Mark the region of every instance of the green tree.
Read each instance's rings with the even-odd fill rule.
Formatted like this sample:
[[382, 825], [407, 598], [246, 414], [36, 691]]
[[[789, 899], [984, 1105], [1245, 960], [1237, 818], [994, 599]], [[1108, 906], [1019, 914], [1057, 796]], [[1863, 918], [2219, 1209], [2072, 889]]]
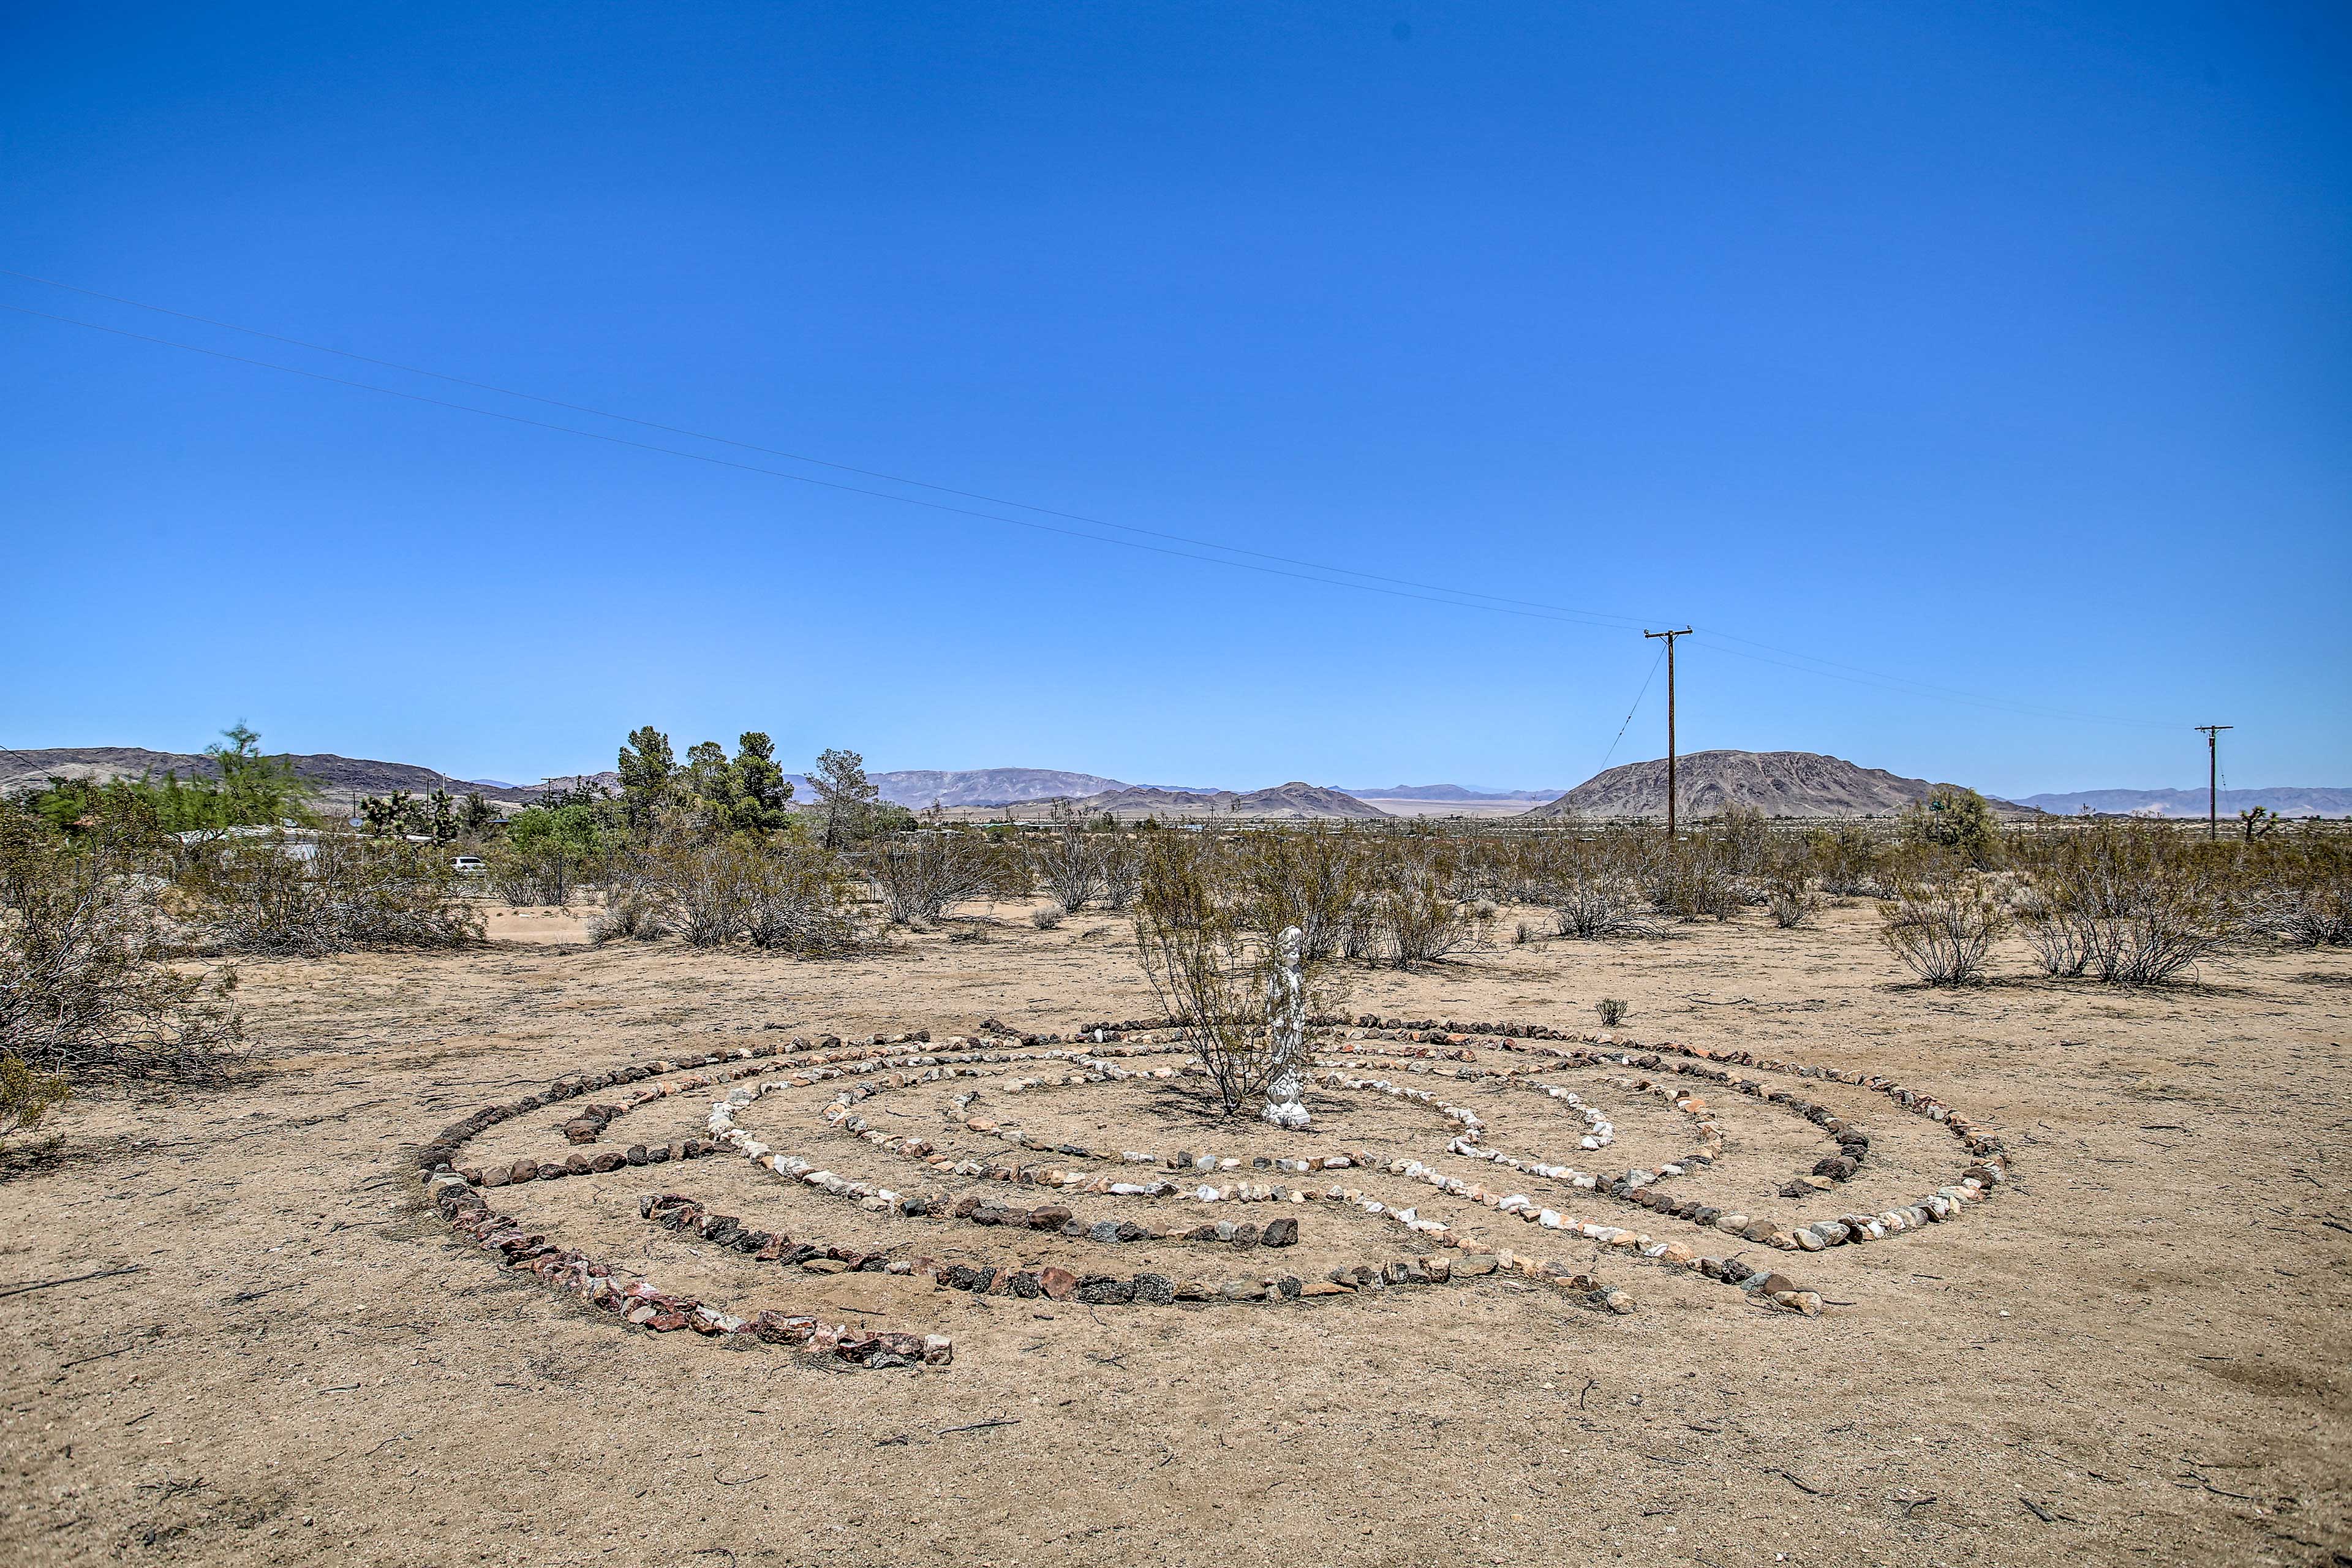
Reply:
[[830, 748], [821, 754], [809, 779], [820, 800], [824, 816], [824, 845], [835, 850], [869, 836], [880, 791], [866, 776], [859, 752]]
[[677, 770], [668, 737], [648, 725], [633, 731], [618, 754], [617, 769], [621, 784], [624, 817], [631, 832], [641, 832], [651, 826], [660, 807], [671, 795]]
[[487, 835], [498, 821], [497, 812], [478, 790], [466, 794], [459, 805], [458, 825], [462, 837], [478, 839]]

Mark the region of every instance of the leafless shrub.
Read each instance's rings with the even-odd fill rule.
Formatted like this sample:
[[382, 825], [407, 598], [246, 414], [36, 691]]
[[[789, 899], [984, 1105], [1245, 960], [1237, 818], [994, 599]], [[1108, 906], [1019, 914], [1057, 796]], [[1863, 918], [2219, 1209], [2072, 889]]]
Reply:
[[1097, 869], [1105, 904], [1111, 910], [1123, 912], [1130, 907], [1139, 889], [1142, 856], [1132, 834], [1123, 831], [1098, 834], [1097, 846]]
[[1033, 862], [1049, 894], [1069, 912], [1083, 910], [1095, 898], [1101, 885], [1100, 858], [1094, 836], [1087, 834], [1085, 815], [1066, 802], [1058, 802], [1049, 809], [1048, 832], [1031, 846]]
[[1822, 906], [1822, 898], [1812, 889], [1811, 857], [1801, 849], [1782, 851], [1770, 859], [1763, 868], [1759, 880], [1768, 911], [1777, 927], [1791, 930], [1811, 923]]
[[1048, 902], [1031, 910], [1029, 917], [1030, 922], [1034, 929], [1043, 931], [1056, 930], [1062, 925], [1068, 912], [1064, 907], [1057, 903]]
[[239, 1048], [242, 1024], [229, 999], [237, 981], [233, 968], [203, 973], [177, 972], [164, 962], [170, 929], [158, 906], [159, 884], [124, 870], [104, 854], [71, 847], [17, 818], [0, 823], [0, 1058], [12, 1063], [10, 1096], [20, 1118], [56, 1101], [56, 1079], [199, 1077], [221, 1068]]
[[1603, 1027], [1614, 1029], [1623, 1022], [1629, 1012], [1628, 1005], [1621, 999], [1603, 999], [1596, 1003], [1596, 1012]]
[[870, 842], [859, 863], [881, 894], [890, 921], [896, 925], [938, 921], [954, 905], [980, 897], [1011, 897], [1026, 891], [1027, 873], [1009, 848], [967, 828], [936, 826], [914, 833], [885, 835]]
[[860, 933], [850, 909], [853, 882], [842, 859], [830, 850], [785, 834], [761, 838], [740, 835], [709, 843], [677, 843], [661, 856], [661, 884], [685, 941], [698, 947], [722, 947], [741, 939], [762, 950], [814, 957], [843, 952], [860, 945]]
[[2352, 839], [2340, 832], [2308, 826], [2296, 832], [2264, 834], [2249, 858], [2247, 884], [2242, 895], [2247, 927], [2302, 946], [2352, 945]]
[[1893, 953], [1929, 985], [1959, 985], [1978, 980], [1985, 961], [2007, 918], [2000, 901], [1979, 879], [1970, 874], [1946, 870], [1903, 877], [1893, 898], [1880, 904], [1881, 939]]
[[2227, 849], [2186, 837], [2174, 826], [2156, 822], [2104, 820], [2034, 837], [2018, 847], [2029, 853], [2030, 889], [2020, 897], [2026, 934], [2047, 973], [2059, 978], [2091, 973], [2104, 982], [2140, 984], [2175, 981], [2226, 940], [2231, 932], [2233, 895]]

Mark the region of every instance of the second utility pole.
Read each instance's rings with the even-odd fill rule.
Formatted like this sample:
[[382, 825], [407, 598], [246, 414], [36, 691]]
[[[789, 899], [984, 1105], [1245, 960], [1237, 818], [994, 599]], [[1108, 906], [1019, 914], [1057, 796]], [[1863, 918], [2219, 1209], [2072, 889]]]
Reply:
[[2218, 731], [2233, 728], [2230, 725], [2204, 725], [2192, 727], [2207, 734], [2209, 744], [2209, 841], [2218, 838]]
[[1666, 808], [1666, 828], [1670, 839], [1675, 836], [1677, 780], [1676, 772], [1675, 657], [1675, 639], [1681, 636], [1691, 635], [1692, 628], [1687, 626], [1682, 629], [1659, 632], [1643, 631], [1644, 638], [1664, 638], [1668, 678], [1668, 737]]

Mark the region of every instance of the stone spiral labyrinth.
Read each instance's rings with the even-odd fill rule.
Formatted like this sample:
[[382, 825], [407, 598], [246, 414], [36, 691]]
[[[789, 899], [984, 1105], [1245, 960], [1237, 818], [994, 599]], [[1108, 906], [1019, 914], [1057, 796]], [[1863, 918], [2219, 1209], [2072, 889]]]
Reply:
[[[785, 1344], [865, 1367], [945, 1363], [954, 1352], [944, 1336], [832, 1324], [822, 1311], [723, 1304], [640, 1273], [619, 1258], [686, 1258], [729, 1299], [809, 1290], [822, 1276], [861, 1272], [913, 1277], [936, 1288], [1118, 1307], [1227, 1303], [1274, 1310], [1366, 1292], [1464, 1284], [1501, 1272], [1554, 1287], [1602, 1311], [1636, 1311], [1631, 1283], [1642, 1267], [1685, 1269], [1756, 1301], [1811, 1317], [1822, 1297], [1769, 1257], [1899, 1240], [1961, 1217], [2010, 1178], [2004, 1145], [1945, 1102], [1884, 1078], [1729, 1052], [1571, 1035], [1537, 1026], [1363, 1018], [1316, 1021], [1307, 1130], [1218, 1116], [1205, 1076], [1177, 1033], [1150, 1023], [1087, 1025], [1065, 1034], [762, 1040], [561, 1078], [538, 1093], [484, 1107], [417, 1151], [425, 1194], [459, 1235], [504, 1262], [640, 1328]], [[596, 1203], [566, 1204], [561, 1184], [577, 1178]]]

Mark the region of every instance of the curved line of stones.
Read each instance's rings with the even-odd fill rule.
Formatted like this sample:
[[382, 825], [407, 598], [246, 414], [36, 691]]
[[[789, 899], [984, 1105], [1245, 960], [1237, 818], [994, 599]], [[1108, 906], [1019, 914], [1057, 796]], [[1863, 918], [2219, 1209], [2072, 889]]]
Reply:
[[[1174, 1279], [1154, 1273], [1080, 1277], [1050, 1267], [954, 1264], [922, 1256], [902, 1260], [942, 1286], [999, 1293], [1066, 1295], [1098, 1304], [1162, 1304], [1171, 1301], [1245, 1301], [1335, 1294], [1383, 1286], [1444, 1283], [1455, 1277], [1475, 1278], [1505, 1268], [1587, 1295], [1592, 1305], [1632, 1311], [1631, 1298], [1565, 1266], [1468, 1247], [1444, 1225], [1382, 1204], [1356, 1190], [1334, 1187], [1329, 1197], [1470, 1255], [1460, 1262], [1432, 1255], [1339, 1266], [1314, 1285], [1286, 1275], [1223, 1281]], [[922, 1161], [943, 1174], [1139, 1198], [1174, 1196], [1200, 1201], [1273, 1201], [1278, 1189], [1257, 1184], [1192, 1190], [1166, 1182], [1132, 1183], [1054, 1167], [1018, 1167], [941, 1155], [929, 1141], [873, 1127], [854, 1111], [858, 1101], [887, 1089], [982, 1071], [950, 1064], [903, 1082], [857, 1083], [844, 1089], [820, 1113], [828, 1124], [891, 1154]], [[930, 1199], [909, 1199], [887, 1187], [844, 1177], [806, 1158], [778, 1152], [735, 1126], [736, 1114], [788, 1081], [739, 1087], [713, 1107], [709, 1124], [712, 1142], [738, 1152], [781, 1180], [793, 1182], [877, 1213], [932, 1213]], [[1223, 1221], [1182, 1237], [1128, 1223], [1062, 1231], [1097, 1240], [1227, 1239], [1240, 1246], [1288, 1246], [1297, 1239], [1297, 1221], [1285, 1215], [1263, 1227]], [[1024, 1224], [1041, 1229], [1038, 1215], [1067, 1215], [1067, 1210], [1022, 1211], [973, 1200], [963, 1215], [982, 1224]], [[1068, 1275], [1073, 1289], [1051, 1289], [1055, 1275]], [[1353, 1162], [1381, 1169], [1378, 1158], [1365, 1152]], [[1384, 1167], [1395, 1172], [1418, 1163], [1389, 1162]], [[1283, 1192], [1294, 1201], [1310, 1201], [1311, 1194]], [[1127, 1078], [1159, 1076], [1115, 1069]], [[1081, 1057], [1093, 1068], [1109, 1065]]]
[[[712, 1336], [747, 1332], [772, 1342], [804, 1344], [859, 1364], [900, 1364], [914, 1358], [946, 1361], [952, 1347], [943, 1337], [858, 1333], [804, 1316], [764, 1311], [747, 1321], [690, 1299], [665, 1293], [646, 1280], [617, 1286], [610, 1266], [551, 1244], [488, 1210], [488, 1205], [450, 1163], [462, 1144], [507, 1119], [582, 1093], [719, 1061], [807, 1053], [807, 1041], [664, 1059], [576, 1079], [561, 1078], [541, 1094], [483, 1108], [418, 1149], [418, 1168], [430, 1199], [457, 1230], [552, 1285], [575, 1290], [597, 1304], [656, 1330], [689, 1327]], [[1843, 1239], [1876, 1238], [1960, 1212], [1960, 1205], [1981, 1200], [2010, 1177], [2010, 1156], [1999, 1138], [1979, 1132], [1970, 1119], [1940, 1100], [1885, 1078], [1674, 1044], [1647, 1047], [1520, 1024], [1410, 1024], [1369, 1016], [1355, 1022], [1374, 1038], [1462, 1050], [1474, 1039], [1506, 1049], [1569, 1056], [1536, 1041], [1583, 1039], [1616, 1052], [1582, 1054], [1656, 1071], [1664, 1066], [1659, 1050], [1679, 1057], [1670, 1070], [1701, 1076], [1779, 1104], [1804, 1103], [1751, 1079], [1733, 1079], [1727, 1067], [1832, 1079], [1885, 1094], [1906, 1110], [1945, 1124], [1977, 1160], [1956, 1183], [1927, 1201], [1888, 1212]], [[1785, 1306], [1818, 1312], [1819, 1298], [1776, 1274], [1747, 1277], [1747, 1285]], [[924, 1032], [874, 1038], [850, 1057], [880, 1058], [886, 1047], [929, 1040]], [[1674, 1259], [1715, 1277], [1737, 1278], [1738, 1260]], [[1559, 1268], [1500, 1251], [1496, 1263], [1538, 1275]], [[1118, 1026], [1087, 1026], [1096, 1043], [1103, 1043]], [[686, 1086], [667, 1086], [638, 1097], [638, 1105]], [[1676, 1243], [1641, 1249], [1666, 1260]], [[774, 1070], [775, 1063], [751, 1068], [750, 1072]], [[1826, 1246], [1842, 1239], [1815, 1234]]]

